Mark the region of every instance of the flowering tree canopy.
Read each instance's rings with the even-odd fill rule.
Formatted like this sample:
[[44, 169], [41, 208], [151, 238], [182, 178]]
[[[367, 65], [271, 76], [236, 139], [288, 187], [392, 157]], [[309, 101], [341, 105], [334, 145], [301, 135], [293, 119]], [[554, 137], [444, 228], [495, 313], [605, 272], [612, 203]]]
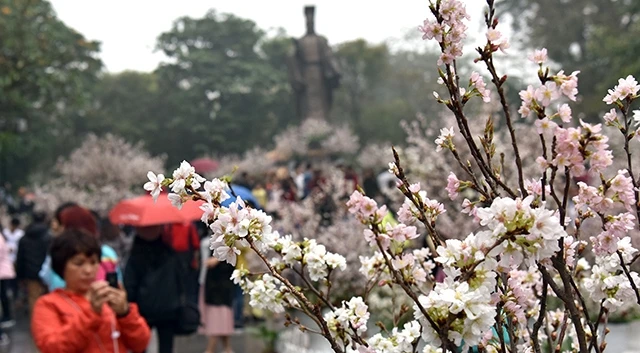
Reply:
[[353, 155], [358, 151], [360, 145], [358, 139], [348, 126], [333, 126], [325, 121], [316, 119], [307, 119], [299, 126], [291, 127], [275, 137], [276, 147], [276, 151], [285, 156], [305, 156], [320, 153], [328, 156], [332, 155], [336, 156]]
[[[420, 182], [411, 181], [404, 159], [396, 150], [388, 169], [399, 179], [397, 187], [404, 199], [398, 211], [398, 222], [388, 220], [388, 208], [356, 190], [345, 205], [358, 223], [350, 237], [361, 237], [370, 246], [369, 253], [360, 255], [360, 270], [366, 279], [365, 287], [338, 301], [331, 294], [335, 272], [344, 271], [349, 264], [345, 258], [314, 239], [297, 240], [274, 230], [270, 215], [248, 207], [220, 180], [205, 181], [186, 161], [170, 177], [161, 181], [152, 174], [147, 189], [156, 193], [165, 186], [171, 188], [170, 200], [178, 207], [190, 200], [204, 200], [202, 220], [213, 230], [211, 246], [217, 258], [234, 264], [240, 247], [249, 247], [259, 256], [268, 270], [260, 274], [237, 268], [232, 277], [250, 295], [252, 306], [276, 312], [287, 312], [288, 323], [324, 336], [335, 352], [460, 352], [473, 347], [480, 352], [537, 352], [547, 351], [602, 352], [606, 347], [607, 320], [612, 313], [640, 304], [639, 277], [633, 266], [640, 257], [631, 240], [637, 233], [640, 217], [638, 174], [634, 174], [633, 149], [638, 147], [638, 121], [631, 108], [639, 96], [640, 87], [632, 76], [621, 79], [602, 100], [612, 108], [604, 117], [607, 133], [622, 135], [623, 151], [614, 156], [602, 124], [588, 124], [573, 117], [571, 108], [577, 101], [579, 72], [552, 71], [547, 65], [547, 53], [543, 48], [531, 54], [530, 60], [539, 65], [538, 82], [520, 91], [521, 104], [516, 115], [508, 105], [505, 94], [506, 77], [494, 66], [494, 57], [509, 49], [509, 42], [499, 30], [493, 0], [487, 0], [486, 39], [476, 50], [477, 71], [464, 78], [457, 70], [457, 61], [462, 58], [469, 16], [460, 0], [431, 0], [430, 15], [419, 28], [425, 39], [437, 42], [441, 52], [437, 64], [443, 90], [434, 93], [435, 100], [446, 107], [454, 118], [451, 125], [443, 126], [432, 149], [448, 156], [450, 170], [439, 171]], [[389, 286], [401, 292], [410, 305], [397, 305], [392, 326], [372, 325], [373, 307], [368, 300], [371, 286]], [[486, 119], [466, 114], [467, 103], [474, 100], [486, 103], [497, 101], [501, 112]], [[294, 316], [302, 313], [314, 321], [316, 328], [304, 327]], [[456, 221], [443, 226], [443, 214], [457, 212]], [[456, 208], [446, 206], [438, 198], [444, 197], [459, 203]], [[417, 249], [411, 245], [424, 236], [426, 247]], [[428, 192], [431, 182], [442, 186], [439, 193]], [[219, 204], [230, 196], [234, 200], [228, 208]], [[517, 129], [516, 118], [530, 127]], [[505, 131], [494, 131], [498, 118]]]
[[141, 145], [132, 144], [119, 137], [109, 134], [101, 137], [91, 134], [85, 140], [82, 145], [72, 152], [67, 159], [60, 159], [55, 167], [54, 176], [45, 184], [36, 188], [37, 204], [48, 211], [52, 211], [62, 203], [72, 201], [83, 205], [101, 213], [105, 213], [120, 200], [139, 194], [139, 183], [145, 180], [145, 176], [149, 170], [156, 170], [164, 167], [164, 157], [153, 157], [143, 149]]

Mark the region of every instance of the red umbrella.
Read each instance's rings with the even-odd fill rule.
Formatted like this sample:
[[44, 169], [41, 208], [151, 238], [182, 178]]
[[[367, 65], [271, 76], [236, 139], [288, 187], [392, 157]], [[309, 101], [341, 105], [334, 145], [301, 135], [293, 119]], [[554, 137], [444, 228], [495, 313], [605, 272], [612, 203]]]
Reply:
[[204, 212], [198, 208], [204, 202], [200, 201], [189, 201], [179, 210], [171, 204], [167, 197], [163, 192], [155, 203], [153, 199], [150, 195], [142, 196], [124, 200], [120, 202], [110, 211], [109, 216], [110, 221], [114, 224], [120, 224], [136, 226], [146, 226], [176, 223], [182, 223], [189, 222], [200, 219]]
[[201, 174], [215, 171], [218, 168], [219, 164], [218, 162], [212, 159], [208, 158], [199, 158], [191, 161], [190, 164], [195, 168], [196, 172]]

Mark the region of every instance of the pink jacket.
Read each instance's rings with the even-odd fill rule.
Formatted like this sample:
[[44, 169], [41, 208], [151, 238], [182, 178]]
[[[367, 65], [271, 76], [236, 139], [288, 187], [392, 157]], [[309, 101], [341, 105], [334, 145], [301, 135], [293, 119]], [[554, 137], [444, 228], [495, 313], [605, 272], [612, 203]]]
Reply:
[[3, 236], [0, 236], [0, 279], [12, 279], [16, 277], [15, 269], [10, 256], [10, 251], [8, 246]]

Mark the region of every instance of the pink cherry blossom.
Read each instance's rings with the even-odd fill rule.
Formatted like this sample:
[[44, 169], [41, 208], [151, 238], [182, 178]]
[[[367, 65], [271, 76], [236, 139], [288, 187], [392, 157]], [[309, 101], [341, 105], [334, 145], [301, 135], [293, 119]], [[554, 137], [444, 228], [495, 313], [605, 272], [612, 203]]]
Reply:
[[615, 108], [612, 108], [611, 110], [604, 115], [604, 119], [607, 124], [607, 125], [611, 125], [618, 121], [618, 119], [617, 112]]
[[439, 14], [442, 19], [442, 23], [435, 19], [426, 19], [418, 29], [423, 35], [423, 39], [429, 40], [433, 39], [440, 43], [443, 48], [442, 52], [438, 60], [438, 65], [451, 65], [455, 59], [462, 56], [463, 41], [466, 37], [467, 26], [462, 22], [470, 18], [466, 11], [464, 4], [457, 0], [443, 0], [439, 5]]
[[518, 112], [521, 116], [523, 118], [525, 118], [529, 116], [531, 112], [529, 105], [528, 107], [523, 101], [523, 103], [519, 109]]
[[[542, 184], [541, 180], [538, 180], [528, 179], [524, 181], [525, 188], [528, 193], [533, 195], [542, 196]], [[550, 186], [546, 185], [545, 191], [547, 195], [548, 194], [550, 193]]]
[[544, 119], [538, 120], [535, 121], [535, 125], [537, 129], [538, 134], [544, 134], [553, 133], [558, 126], [556, 123], [549, 119], [550, 118], [545, 117]]
[[536, 92], [532, 85], [529, 85], [526, 90], [520, 91], [519, 94], [521, 99], [525, 104], [529, 105], [535, 98], [535, 94]]
[[487, 103], [491, 101], [490, 95], [490, 91], [488, 90], [484, 81], [481, 75], [478, 73], [474, 71], [471, 76], [470, 80], [471, 84], [478, 92], [481, 95], [484, 102]]
[[558, 99], [560, 93], [557, 88], [557, 84], [554, 82], [548, 82], [544, 85], [543, 85], [536, 89], [535, 94], [535, 98], [538, 103], [545, 107], [549, 106], [552, 100]]
[[572, 111], [568, 104], [562, 104], [562, 105], [558, 107], [558, 115], [564, 123], [569, 123], [571, 120]]
[[554, 78], [555, 82], [560, 86], [560, 92], [572, 101], [576, 101], [576, 96], [578, 93], [577, 85], [578, 87], [578, 75], [581, 71], [575, 71], [570, 74], [572, 75], [566, 76], [563, 71], [560, 71]]
[[499, 48], [503, 52], [510, 47], [510, 45], [506, 37], [503, 37], [502, 33], [494, 28], [489, 28], [486, 34], [486, 37], [489, 43]]
[[526, 89], [519, 92], [520, 97], [522, 101], [521, 107], [518, 112], [520, 113], [522, 118], [525, 118], [529, 116], [535, 100], [536, 91], [531, 84]]
[[442, 25], [438, 23], [427, 20], [425, 20], [423, 26], [419, 26], [419, 31], [423, 33], [422, 39], [428, 40], [435, 39], [441, 43], [443, 40], [444, 34], [444, 30]]
[[615, 192], [620, 200], [624, 205], [626, 209], [631, 213], [635, 206], [635, 199], [634, 186], [631, 177], [627, 176], [628, 174], [626, 170], [619, 170], [617, 174], [610, 182], [611, 190]]
[[460, 186], [460, 182], [456, 176], [452, 171], [448, 176], [447, 181], [448, 181], [446, 189], [448, 193], [450, 199], [453, 200], [458, 197], [458, 191]]
[[624, 79], [620, 78], [617, 85], [613, 89], [609, 89], [607, 94], [603, 100], [605, 102], [608, 104], [612, 104], [619, 100], [623, 100], [629, 97], [636, 96], [640, 88], [639, 84], [631, 74]]
[[616, 233], [606, 230], [601, 232], [595, 237], [591, 237], [590, 239], [592, 243], [594, 252], [598, 256], [604, 256], [612, 254], [617, 251], [617, 244], [620, 239]]
[[490, 28], [486, 34], [486, 37], [489, 42], [497, 42], [501, 39], [502, 35], [499, 31], [493, 28]]
[[436, 140], [435, 139], [436, 146], [437, 144], [436, 151], [438, 152], [442, 150], [444, 148], [448, 148], [449, 144], [451, 144], [453, 139], [455, 135], [454, 128], [452, 127], [450, 128], [444, 128], [440, 129], [440, 134]]
[[536, 50], [528, 56], [528, 59], [533, 62], [541, 65], [545, 63], [548, 59], [547, 55], [547, 51], [546, 47], [541, 49]]
[[218, 208], [215, 208], [211, 202], [207, 202], [202, 204], [199, 208], [203, 211], [203, 214], [201, 218], [202, 222], [206, 224], [210, 224], [212, 222], [216, 219], [217, 215]]
[[401, 223], [400, 224], [387, 228], [387, 232], [392, 239], [399, 242], [405, 242], [403, 241], [414, 239], [418, 237], [417, 228], [413, 226], [407, 226]]

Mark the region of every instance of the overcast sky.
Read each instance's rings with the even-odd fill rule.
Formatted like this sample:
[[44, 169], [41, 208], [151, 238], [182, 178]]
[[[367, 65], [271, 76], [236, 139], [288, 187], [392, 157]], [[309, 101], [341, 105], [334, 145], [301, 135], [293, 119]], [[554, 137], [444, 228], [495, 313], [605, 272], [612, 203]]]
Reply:
[[[152, 71], [163, 58], [161, 53], [154, 53], [155, 40], [159, 34], [170, 29], [173, 21], [180, 16], [201, 17], [210, 9], [215, 9], [219, 12], [229, 12], [241, 17], [252, 19], [262, 29], [284, 28], [289, 35], [299, 36], [304, 33], [303, 6], [312, 4], [316, 6], [316, 31], [327, 37], [332, 44], [360, 38], [376, 43], [387, 41], [392, 44], [422, 23], [428, 13], [428, 0], [373, 1], [369, 0], [317, 0], [313, 1], [289, 0], [266, 1], [262, 0], [107, 0], [50, 0], [60, 19], [89, 39], [102, 42], [101, 56], [108, 72], [119, 72], [125, 70]], [[463, 0], [467, 5], [467, 10], [473, 15], [471, 28], [478, 28], [483, 0]]]

